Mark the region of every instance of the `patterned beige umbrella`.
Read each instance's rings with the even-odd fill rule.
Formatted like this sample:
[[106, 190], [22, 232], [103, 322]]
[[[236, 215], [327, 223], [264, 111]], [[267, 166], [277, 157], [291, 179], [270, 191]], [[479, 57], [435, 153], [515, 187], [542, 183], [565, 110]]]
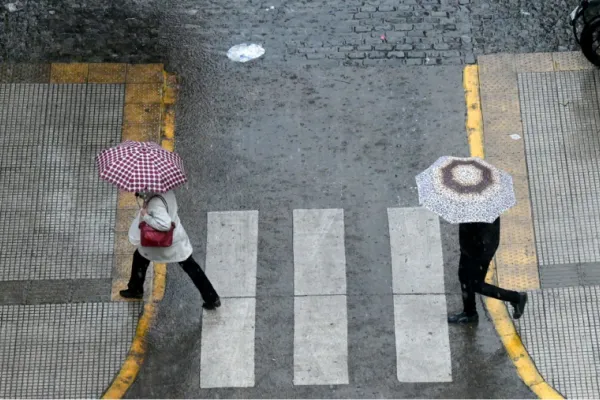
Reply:
[[516, 204], [512, 178], [509, 174], [478, 158], [462, 158], [446, 156], [440, 158], [431, 166], [416, 177], [420, 204], [432, 211], [451, 223], [485, 222], [491, 223], [504, 212]]

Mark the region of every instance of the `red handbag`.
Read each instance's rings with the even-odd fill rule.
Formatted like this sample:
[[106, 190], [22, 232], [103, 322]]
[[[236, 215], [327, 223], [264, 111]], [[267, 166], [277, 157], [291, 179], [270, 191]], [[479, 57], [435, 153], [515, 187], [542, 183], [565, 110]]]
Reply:
[[[171, 227], [169, 231], [159, 231], [155, 229], [149, 225], [145, 222], [140, 222], [139, 226], [140, 230], [140, 238], [141, 246], [146, 247], [170, 247], [173, 242], [173, 237], [175, 226], [174, 222], [171, 223]], [[162, 196], [153, 196], [146, 201], [148, 202], [154, 197], [158, 197], [162, 200], [166, 207], [168, 213], [168, 208], [167, 204], [165, 200]]]

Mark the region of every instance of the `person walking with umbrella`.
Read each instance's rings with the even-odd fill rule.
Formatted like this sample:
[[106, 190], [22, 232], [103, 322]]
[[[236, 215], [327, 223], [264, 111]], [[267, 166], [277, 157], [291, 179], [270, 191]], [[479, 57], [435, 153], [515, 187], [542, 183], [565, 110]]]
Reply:
[[419, 201], [423, 206], [439, 215], [450, 223], [459, 224], [459, 238], [460, 250], [459, 273], [463, 303], [463, 311], [448, 316], [448, 323], [465, 324], [478, 322], [478, 314], [476, 308], [475, 293], [509, 302], [513, 308], [513, 318], [518, 319], [522, 316], [527, 300], [527, 293], [508, 290], [486, 283], [485, 278], [490, 264], [500, 243], [500, 214], [514, 205], [516, 201], [513, 189], [512, 178], [506, 173], [478, 158], [461, 158], [445, 156], [439, 159], [431, 166], [416, 177], [419, 194]]
[[100, 177], [125, 191], [132, 192], [143, 199], [143, 205], [128, 231], [130, 242], [137, 248], [133, 255], [132, 270], [127, 289], [119, 292], [123, 298], [143, 298], [143, 285], [150, 262], [169, 263], [179, 263], [198, 289], [204, 301], [203, 308], [214, 309], [221, 305], [220, 299], [213, 285], [192, 256], [193, 248], [178, 216], [178, 207], [173, 189], [187, 181], [181, 159], [177, 154], [166, 151], [156, 143], [126, 141], [117, 146], [104, 150], [97, 156], [96, 161]]

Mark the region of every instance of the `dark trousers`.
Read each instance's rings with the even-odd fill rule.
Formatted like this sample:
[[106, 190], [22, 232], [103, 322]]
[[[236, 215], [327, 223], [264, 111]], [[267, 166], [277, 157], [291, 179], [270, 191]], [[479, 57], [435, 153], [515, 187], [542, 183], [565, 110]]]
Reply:
[[476, 314], [476, 308], [475, 293], [477, 293], [503, 301], [518, 303], [520, 299], [518, 292], [504, 289], [485, 283], [485, 278], [492, 258], [475, 259], [463, 253], [460, 258], [459, 271], [459, 278], [461, 286], [464, 308], [464, 312], [470, 315]]
[[[190, 256], [189, 258], [179, 263], [183, 270], [188, 274], [192, 281], [199, 291], [204, 301], [205, 302], [210, 304], [215, 302], [220, 298], [208, 278], [194, 259]], [[132, 272], [128, 286], [129, 289], [133, 291], [142, 291], [147, 269], [150, 263], [150, 261], [141, 255], [137, 249], [133, 254]]]

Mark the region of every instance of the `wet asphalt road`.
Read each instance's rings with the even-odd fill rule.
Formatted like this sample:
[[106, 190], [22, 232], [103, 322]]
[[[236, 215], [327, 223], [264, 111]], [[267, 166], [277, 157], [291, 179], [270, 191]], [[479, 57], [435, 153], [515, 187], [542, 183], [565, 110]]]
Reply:
[[[260, 211], [256, 336], [256, 387], [249, 389], [199, 389], [201, 300], [186, 276], [175, 265], [169, 271], [167, 294], [160, 307], [158, 322], [150, 337], [150, 353], [129, 397], [277, 398], [380, 398], [403, 397], [434, 398], [532, 398], [530, 390], [519, 380], [489, 320], [484, 317], [477, 328], [450, 327], [453, 383], [401, 384], [395, 379], [396, 366], [391, 285], [389, 239], [385, 208], [417, 205], [414, 176], [443, 154], [467, 155], [460, 67], [335, 69], [270, 67], [264, 60], [247, 66], [223, 63], [213, 77], [213, 82], [223, 84], [214, 94], [211, 110], [201, 107], [203, 95], [184, 89], [179, 103], [190, 106], [178, 118], [178, 148], [191, 170], [189, 188], [179, 191], [183, 220], [193, 240], [196, 259], [205, 259], [206, 213], [210, 211], [255, 209]], [[345, 212], [348, 298], [350, 386], [293, 386], [293, 305], [292, 210], [299, 208], [343, 208]], [[442, 225], [448, 310], [460, 308], [459, 286], [456, 279], [458, 255], [456, 226]]]
[[[417, 205], [414, 176], [443, 154], [466, 155], [468, 151], [464, 129], [464, 101], [461, 83], [462, 66], [470, 55], [502, 51], [555, 51], [575, 48], [565, 19], [574, 2], [477, 1], [315, 2], [232, 1], [227, 3], [174, 0], [110, 2], [106, 1], [30, 1], [17, 4], [17, 12], [0, 11], [3, 23], [0, 33], [0, 59], [4, 62], [69, 61], [108, 62], [164, 62], [169, 70], [178, 74], [182, 84], [177, 113], [177, 150], [184, 157], [191, 181], [179, 191], [180, 215], [192, 239], [197, 261], [205, 258], [207, 211], [260, 210], [256, 337], [256, 386], [248, 389], [199, 389], [201, 298], [177, 266], [170, 267], [166, 297], [160, 306], [158, 322], [150, 335], [149, 351], [143, 370], [127, 397], [358, 398], [392, 397], [471, 398], [533, 398], [528, 388], [519, 380], [489, 320], [484, 317], [477, 328], [450, 327], [453, 383], [407, 384], [396, 381], [389, 242], [385, 208]], [[292, 210], [300, 208], [343, 208], [345, 212], [348, 297], [350, 385], [293, 387], [293, 303]], [[368, 39], [390, 29], [371, 12], [373, 6], [444, 14], [455, 21], [427, 20], [433, 14], [398, 22], [422, 31], [402, 40], [407, 49], [401, 62], [376, 50], [377, 43]], [[446, 291], [449, 311], [459, 308], [460, 299], [456, 274], [458, 258], [456, 228], [442, 223]], [[262, 59], [246, 64], [233, 64], [223, 55], [229, 46], [244, 41], [262, 42], [267, 52]], [[353, 22], [361, 12], [370, 13], [365, 23], [372, 31], [358, 35]], [[434, 59], [434, 66], [407, 66], [412, 63], [425, 64]]]

